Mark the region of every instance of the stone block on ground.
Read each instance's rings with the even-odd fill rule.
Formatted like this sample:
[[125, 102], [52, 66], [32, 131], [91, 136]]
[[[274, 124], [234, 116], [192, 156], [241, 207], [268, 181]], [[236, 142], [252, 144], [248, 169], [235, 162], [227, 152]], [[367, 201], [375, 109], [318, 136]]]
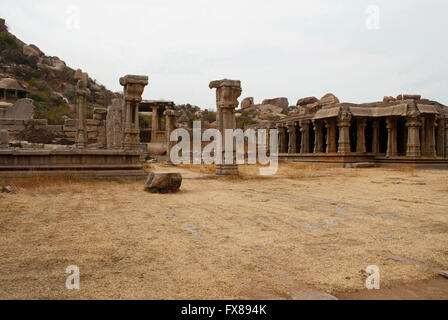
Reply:
[[145, 190], [152, 193], [170, 193], [177, 192], [181, 185], [182, 181], [182, 177], [180, 173], [151, 173], [148, 178], [145, 184]]

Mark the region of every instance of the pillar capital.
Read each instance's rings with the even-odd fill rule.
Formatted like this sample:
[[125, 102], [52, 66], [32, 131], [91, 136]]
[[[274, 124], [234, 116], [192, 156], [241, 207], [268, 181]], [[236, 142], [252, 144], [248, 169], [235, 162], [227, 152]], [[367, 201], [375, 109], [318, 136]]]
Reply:
[[240, 80], [232, 80], [225, 79], [219, 80], [211, 81], [209, 85], [209, 89], [216, 89], [216, 102], [218, 108], [229, 109], [236, 109], [239, 104], [238, 99], [242, 93], [241, 84]]
[[338, 119], [338, 124], [336, 124], [340, 127], [349, 127], [351, 123], [352, 115], [349, 110], [342, 109], [339, 114]]
[[138, 103], [142, 101], [142, 94], [144, 90], [145, 86], [149, 84], [148, 76], [128, 75], [120, 78], [120, 83], [124, 88], [124, 99], [131, 102]]
[[408, 127], [421, 127], [422, 125], [421, 119], [418, 117], [407, 117], [406, 120], [405, 125]]

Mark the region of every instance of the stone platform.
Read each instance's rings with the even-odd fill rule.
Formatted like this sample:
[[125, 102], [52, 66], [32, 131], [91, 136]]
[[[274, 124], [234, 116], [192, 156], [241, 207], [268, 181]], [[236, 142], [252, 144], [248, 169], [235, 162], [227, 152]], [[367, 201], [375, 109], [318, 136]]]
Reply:
[[440, 169], [448, 169], [448, 159], [441, 157], [426, 157], [392, 156], [388, 157], [383, 154], [367, 153], [321, 153], [299, 154], [280, 153], [279, 156], [279, 161], [288, 162], [314, 163], [319, 164], [328, 164], [340, 167], [384, 167], [405, 166], [417, 168]]
[[0, 149], [0, 176], [7, 177], [14, 177], [34, 175], [53, 175], [66, 174], [75, 175], [80, 177], [103, 178], [119, 178], [123, 177], [136, 178], [144, 178], [148, 175], [143, 169], [139, 159], [141, 154], [137, 151], [107, 150], [54, 150]]

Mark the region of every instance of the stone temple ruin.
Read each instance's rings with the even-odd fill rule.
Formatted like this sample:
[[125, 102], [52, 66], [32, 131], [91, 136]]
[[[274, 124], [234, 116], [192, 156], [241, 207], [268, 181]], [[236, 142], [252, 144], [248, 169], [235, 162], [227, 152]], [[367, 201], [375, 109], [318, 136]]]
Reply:
[[[9, 142], [8, 127], [4, 128], [4, 124], [18, 119], [3, 119], [1, 131], [0, 156], [0, 175], [7, 176], [22, 176], [33, 172], [49, 174], [72, 171], [81, 176], [108, 177], [142, 177], [146, 176], [140, 160], [140, 147], [138, 112], [138, 108], [144, 88], [148, 83], [148, 77], [129, 75], [120, 78], [120, 83], [124, 88], [124, 99], [115, 99], [109, 109], [110, 113], [104, 109], [95, 109], [93, 119], [86, 119], [87, 96], [89, 92], [87, 88], [87, 76], [81, 76], [76, 87], [76, 109], [77, 119], [70, 120], [75, 140], [75, 144], [71, 146], [62, 146], [54, 149], [36, 148], [32, 145], [28, 148], [19, 148], [12, 146]], [[91, 130], [89, 126], [96, 125], [96, 137], [90, 136]]]
[[[160, 160], [169, 160], [170, 150], [176, 142], [170, 140], [170, 135], [177, 126], [175, 104], [170, 101], [142, 100], [143, 91], [148, 84], [148, 76], [127, 75], [119, 79], [124, 89], [123, 99], [113, 99], [108, 109], [96, 108], [93, 112], [93, 119], [87, 119], [88, 76], [80, 72], [76, 89], [76, 119], [66, 119], [64, 126], [49, 126], [45, 120], [32, 119], [32, 107], [21, 106], [12, 112], [8, 111], [18, 103], [29, 99], [19, 97], [19, 89], [7, 99], [15, 98], [17, 102], [1, 100], [3, 111], [0, 121], [0, 176], [17, 176], [26, 175], [31, 171], [46, 174], [71, 171], [83, 176], [106, 177], [142, 177], [147, 176], [141, 165], [147, 153]], [[279, 161], [291, 161], [338, 164], [345, 167], [408, 164], [417, 166], [448, 167], [448, 107], [417, 95], [401, 95], [396, 98], [387, 97], [381, 102], [360, 104], [342, 103], [330, 93], [319, 100], [313, 97], [299, 99], [295, 113], [251, 127], [255, 129], [278, 129]], [[242, 90], [240, 81], [224, 79], [210, 82], [209, 89], [216, 89], [216, 126], [225, 139], [224, 129], [236, 129], [235, 113]], [[64, 137], [73, 139], [74, 144], [48, 148], [38, 148], [31, 144], [18, 148], [9, 142], [10, 136], [23, 129], [23, 125], [31, 130], [50, 129], [62, 133]], [[242, 109], [265, 108], [275, 103], [280, 103], [283, 109], [287, 109], [287, 99], [265, 100], [260, 106], [254, 105], [252, 98], [242, 100]], [[216, 166], [216, 175], [238, 175], [238, 166], [234, 160], [233, 164], [220, 164]], [[139, 127], [139, 112], [152, 114], [152, 126], [150, 130]], [[226, 144], [223, 140], [223, 159], [225, 152]], [[9, 83], [8, 88], [12, 86], [10, 80], [2, 83]], [[233, 147], [233, 159], [237, 156]], [[22, 90], [20, 96], [27, 95]]]
[[320, 103], [314, 97], [299, 100], [298, 111], [295, 115], [277, 121], [279, 144], [279, 156], [281, 160], [294, 161], [339, 163], [348, 166], [352, 164], [368, 163], [378, 165], [401, 164], [407, 163], [422, 166], [438, 166], [447, 165], [448, 153], [448, 108], [436, 102], [425, 99], [418, 95], [401, 95], [396, 98], [385, 97], [383, 102], [367, 103], [363, 104], [341, 103], [333, 96], [328, 96], [327, 103]]

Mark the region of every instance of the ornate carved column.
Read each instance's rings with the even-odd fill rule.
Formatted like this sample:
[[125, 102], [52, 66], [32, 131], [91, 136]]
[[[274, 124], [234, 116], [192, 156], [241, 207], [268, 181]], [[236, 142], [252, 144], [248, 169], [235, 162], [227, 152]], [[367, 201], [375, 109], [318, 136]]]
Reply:
[[349, 132], [352, 115], [348, 110], [342, 109], [339, 114], [338, 120], [339, 134], [339, 140], [338, 153], [347, 153], [351, 151], [350, 144], [350, 130]]
[[396, 119], [390, 117], [386, 119], [386, 127], [388, 131], [388, 136], [387, 151], [386, 156], [396, 156], [397, 154], [397, 123]]
[[301, 139], [301, 148], [300, 153], [311, 153], [310, 146], [310, 120], [301, 120], [300, 123]]
[[315, 136], [315, 141], [313, 153], [323, 153], [324, 151], [324, 144], [323, 137], [324, 139], [323, 130], [323, 126], [321, 121], [317, 120], [312, 120], [313, 126], [314, 126]]
[[142, 94], [146, 85], [148, 85], [148, 76], [127, 75], [124, 77], [120, 78], [120, 83], [124, 88], [124, 105], [125, 113], [124, 111], [125, 119], [124, 125], [123, 148], [126, 150], [140, 150], [139, 126], [138, 109], [138, 105], [142, 100]]
[[86, 97], [90, 92], [87, 86], [87, 79], [82, 79], [77, 82], [76, 93], [77, 97], [76, 102], [77, 126], [77, 131], [75, 141], [77, 149], [85, 149], [88, 143], [86, 121], [86, 110], [87, 106]]
[[412, 157], [416, 157], [421, 156], [420, 133], [421, 122], [419, 118], [420, 117], [408, 117], [406, 123], [405, 123], [408, 129], [407, 149], [406, 154], [407, 156]]
[[236, 156], [235, 143], [233, 140], [233, 151], [232, 164], [225, 164], [225, 129], [235, 129], [235, 118], [234, 111], [238, 106], [238, 99], [242, 91], [240, 81], [224, 79], [210, 82], [209, 87], [211, 89], [216, 88], [217, 119], [218, 128], [221, 132], [223, 140], [222, 146], [223, 158], [222, 164], [216, 164], [216, 175], [238, 175], [238, 166], [236, 163]]
[[327, 130], [326, 149], [326, 153], [333, 153], [337, 152], [336, 137], [336, 120], [334, 119], [324, 119], [325, 127]]
[[289, 122], [287, 125], [289, 137], [289, 140], [288, 153], [293, 154], [297, 153], [298, 152], [297, 139], [297, 127], [295, 122]]
[[366, 151], [366, 146], [365, 129], [367, 125], [367, 119], [363, 118], [358, 118], [357, 121], [357, 141], [356, 152], [365, 153]]

